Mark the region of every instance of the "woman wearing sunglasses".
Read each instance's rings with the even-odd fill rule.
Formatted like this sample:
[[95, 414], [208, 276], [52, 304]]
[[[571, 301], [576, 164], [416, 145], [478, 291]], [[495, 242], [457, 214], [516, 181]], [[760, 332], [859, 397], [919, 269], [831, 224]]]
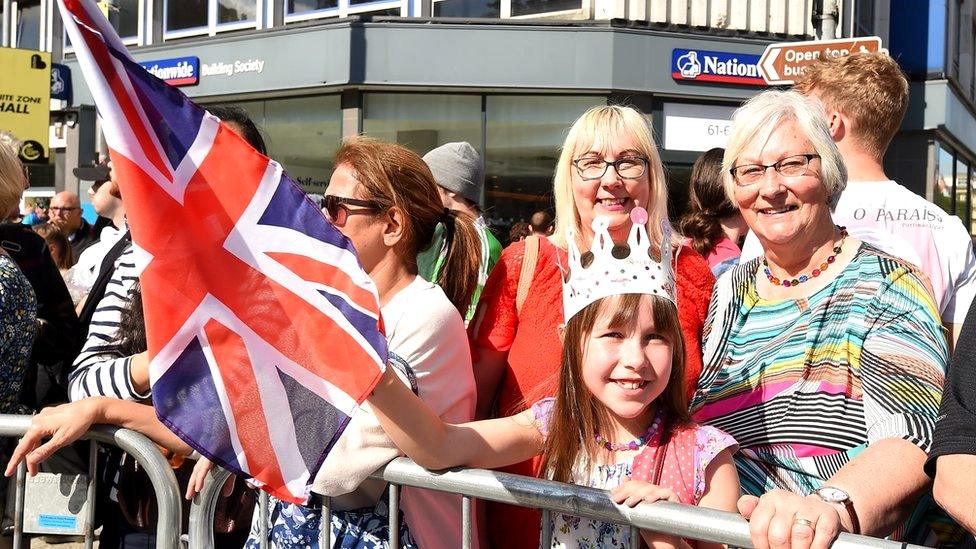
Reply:
[[[552, 236], [540, 240], [534, 268], [523, 274], [523, 266], [530, 261], [525, 240], [506, 248], [488, 280], [472, 325], [473, 348], [480, 417], [516, 414], [541, 397], [551, 396], [562, 350], [559, 328], [563, 323], [561, 268], [566, 266], [567, 235], [571, 229], [578, 236], [579, 249], [590, 250], [593, 218], [604, 215], [610, 219], [610, 234], [616, 244], [625, 244], [634, 222], [646, 224], [649, 236], [661, 245], [662, 222], [667, 222], [667, 190], [662, 166], [647, 118], [632, 107], [598, 106], [584, 113], [570, 129], [557, 164], [554, 180], [555, 230]], [[701, 368], [701, 331], [714, 279], [705, 260], [688, 246], [676, 247], [677, 303], [686, 350], [686, 381], [690, 396]], [[489, 503], [487, 521], [490, 540], [494, 546], [534, 549], [539, 545], [540, 514], [536, 510]], [[525, 475], [537, 474], [533, 462], [525, 462], [504, 470]], [[529, 282], [527, 296], [520, 305], [516, 300], [521, 282]], [[678, 240], [664, 245], [678, 246]]]
[[[362, 266], [376, 284], [390, 352], [390, 363], [405, 382], [447, 422], [469, 422], [474, 416], [476, 394], [467, 339], [460, 311], [467, 311], [477, 281], [481, 247], [472, 217], [443, 207], [431, 172], [420, 157], [402, 146], [362, 137], [347, 140], [337, 153], [334, 172], [321, 205], [325, 215], [354, 245]], [[331, 496], [333, 546], [385, 547], [389, 540], [385, 484], [366, 477], [400, 453], [365, 404], [326, 458], [312, 486], [313, 493]], [[402, 491], [401, 547], [454, 548], [461, 546], [461, 496], [404, 487]], [[279, 546], [305, 545], [316, 547], [321, 514], [317, 506], [302, 507], [273, 500], [267, 520], [271, 542]], [[446, 226], [447, 255], [440, 286], [418, 277], [417, 254], [428, 247], [439, 222]], [[258, 547], [259, 522], [255, 519], [248, 546]]]

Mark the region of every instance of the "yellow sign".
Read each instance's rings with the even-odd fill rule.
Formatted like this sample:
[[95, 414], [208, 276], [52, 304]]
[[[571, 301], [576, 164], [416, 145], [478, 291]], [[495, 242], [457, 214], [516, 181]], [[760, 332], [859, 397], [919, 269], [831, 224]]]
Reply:
[[0, 129], [11, 133], [23, 143], [20, 154], [22, 160], [31, 163], [46, 163], [49, 159], [48, 148], [49, 134], [51, 72], [51, 53], [9, 48], [0, 48], [0, 74], [4, 75], [0, 80]]

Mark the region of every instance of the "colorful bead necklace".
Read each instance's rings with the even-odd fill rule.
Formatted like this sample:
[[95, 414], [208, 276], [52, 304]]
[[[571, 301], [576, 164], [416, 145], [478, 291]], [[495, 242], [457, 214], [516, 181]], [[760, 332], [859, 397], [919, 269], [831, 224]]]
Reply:
[[796, 286], [820, 275], [836, 260], [836, 256], [841, 253], [843, 244], [848, 234], [846, 227], [836, 227], [840, 230], [841, 240], [832, 250], [832, 255], [828, 256], [824, 262], [817, 268], [813, 269], [810, 276], [804, 275], [791, 279], [781, 280], [772, 274], [765, 256], [763, 256], [762, 263], [764, 268], [764, 272], [770, 283], [774, 285], [786, 287]]
[[659, 428], [661, 421], [660, 414], [657, 414], [652, 424], [642, 436], [626, 443], [616, 443], [606, 440], [600, 433], [594, 434], [596, 442], [609, 451], [634, 451], [643, 447], [653, 436]]

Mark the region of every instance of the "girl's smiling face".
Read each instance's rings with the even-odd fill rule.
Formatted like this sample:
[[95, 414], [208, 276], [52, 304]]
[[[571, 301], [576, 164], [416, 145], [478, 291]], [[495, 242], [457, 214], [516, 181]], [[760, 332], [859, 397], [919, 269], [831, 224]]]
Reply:
[[609, 418], [617, 425], [616, 433], [601, 433], [605, 436], [619, 438], [642, 435], [650, 424], [654, 410], [651, 404], [664, 392], [671, 376], [673, 351], [671, 342], [655, 329], [652, 296], [646, 295], [641, 297], [637, 310], [621, 323], [619, 317], [618, 298], [604, 300], [591, 332], [582, 340], [582, 378], [587, 390], [607, 409]]

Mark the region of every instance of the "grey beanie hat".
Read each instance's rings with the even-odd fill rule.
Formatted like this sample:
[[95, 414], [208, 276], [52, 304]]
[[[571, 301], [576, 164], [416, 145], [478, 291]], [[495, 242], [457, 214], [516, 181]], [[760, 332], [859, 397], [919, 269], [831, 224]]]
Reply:
[[428, 152], [423, 158], [433, 174], [435, 181], [440, 187], [455, 192], [474, 203], [480, 205], [485, 178], [484, 169], [480, 155], [474, 147], [466, 142], [451, 142], [438, 147]]

